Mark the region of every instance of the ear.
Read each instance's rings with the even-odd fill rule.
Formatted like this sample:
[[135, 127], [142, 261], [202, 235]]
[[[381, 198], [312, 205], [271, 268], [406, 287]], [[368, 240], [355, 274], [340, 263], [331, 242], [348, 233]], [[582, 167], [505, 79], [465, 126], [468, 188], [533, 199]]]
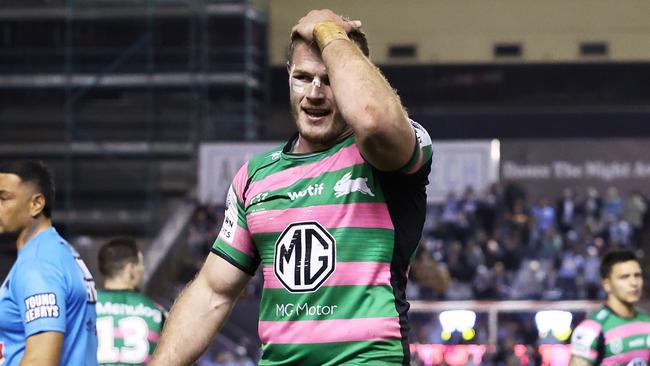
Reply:
[[36, 193], [31, 197], [30, 206], [30, 215], [35, 218], [41, 214], [45, 207], [46, 201], [44, 195], [41, 193]]
[[609, 294], [611, 290], [611, 285], [609, 279], [606, 278], [602, 280], [602, 284], [605, 291], [605, 292]]
[[134, 264], [129, 262], [123, 267], [123, 271], [122, 272], [124, 280], [129, 281], [133, 281], [135, 277], [134, 272]]
[[134, 276], [132, 275], [135, 265], [134, 263], [130, 262], [128, 262], [124, 267], [124, 272], [128, 274], [131, 278], [132, 277]]

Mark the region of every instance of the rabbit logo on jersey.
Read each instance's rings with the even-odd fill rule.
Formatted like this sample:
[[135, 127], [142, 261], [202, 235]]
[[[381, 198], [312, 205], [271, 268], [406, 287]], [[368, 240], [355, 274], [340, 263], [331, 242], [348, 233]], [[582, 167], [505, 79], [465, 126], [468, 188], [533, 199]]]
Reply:
[[620, 339], [615, 339], [609, 343], [609, 346], [612, 353], [617, 354], [621, 353], [623, 350], [624, 345], [623, 344], [623, 340], [619, 338]]
[[376, 195], [372, 191], [368, 185], [368, 178], [360, 177], [352, 179], [352, 173], [348, 172], [338, 181], [336, 183], [334, 187], [335, 195], [338, 198], [351, 193], [356, 192], [373, 197]]
[[302, 293], [315, 291], [326, 281], [335, 270], [336, 257], [335, 240], [329, 232], [316, 221], [298, 222], [290, 224], [282, 233], [276, 242], [274, 259], [274, 271], [277, 278], [288, 291]]

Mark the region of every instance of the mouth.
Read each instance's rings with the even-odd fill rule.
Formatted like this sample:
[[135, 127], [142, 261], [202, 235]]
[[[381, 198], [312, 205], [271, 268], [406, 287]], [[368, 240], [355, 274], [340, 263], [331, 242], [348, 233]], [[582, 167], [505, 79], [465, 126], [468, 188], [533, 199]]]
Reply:
[[324, 108], [302, 107], [302, 110], [306, 115], [308, 119], [309, 120], [313, 122], [317, 122], [323, 119], [330, 114], [331, 114], [331, 110], [326, 108], [325, 108]]

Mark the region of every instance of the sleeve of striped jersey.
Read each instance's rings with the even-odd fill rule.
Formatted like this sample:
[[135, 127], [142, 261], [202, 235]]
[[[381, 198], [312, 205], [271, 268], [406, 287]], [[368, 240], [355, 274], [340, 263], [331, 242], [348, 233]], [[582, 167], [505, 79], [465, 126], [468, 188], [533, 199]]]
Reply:
[[427, 131], [419, 124], [411, 119], [412, 126], [416, 135], [416, 145], [410, 160], [401, 170], [403, 172], [407, 174], [413, 174], [419, 171], [424, 166], [430, 163], [433, 154], [432, 147], [432, 141]]
[[573, 332], [571, 338], [571, 354], [585, 359], [591, 362], [595, 362], [598, 357], [598, 344], [602, 328], [601, 324], [591, 319], [587, 319], [580, 323]]
[[212, 251], [243, 271], [253, 276], [260, 262], [260, 257], [257, 252], [247, 226], [244, 208], [244, 199], [242, 194], [247, 180], [247, 163], [239, 170], [230, 187], [226, 198], [225, 213], [222, 227], [219, 234], [212, 247]]

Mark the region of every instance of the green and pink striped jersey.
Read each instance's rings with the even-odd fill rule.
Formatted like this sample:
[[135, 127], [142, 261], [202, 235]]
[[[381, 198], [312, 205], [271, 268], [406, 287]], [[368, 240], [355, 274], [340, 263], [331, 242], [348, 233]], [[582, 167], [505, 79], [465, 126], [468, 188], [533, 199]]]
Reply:
[[261, 365], [401, 365], [409, 363], [407, 311], [409, 306], [405, 294], [408, 265], [420, 239], [426, 210], [426, 187], [431, 166], [432, 147], [430, 137], [422, 127], [413, 122], [418, 142], [410, 161], [401, 171], [387, 173], [378, 171], [363, 159], [352, 135], [326, 151], [307, 154], [289, 154], [294, 138], [283, 147], [251, 159], [243, 166], [234, 179], [227, 197], [224, 223], [212, 251], [251, 276], [261, 263], [264, 283], [259, 316], [259, 334], [262, 344]]
[[574, 331], [571, 340], [571, 351], [573, 355], [586, 359], [595, 365], [604, 365], [608, 366], [621, 365], [640, 366], [647, 365], [650, 361], [650, 316], [637, 308], [634, 318], [623, 318], [619, 316], [608, 307], [604, 306], [578, 325]]
[[98, 346], [97, 357], [100, 365], [124, 366], [129, 365], [146, 365], [157, 345], [167, 313], [162, 307], [138, 292], [126, 290], [99, 290], [96, 307], [97, 313], [97, 324]]

